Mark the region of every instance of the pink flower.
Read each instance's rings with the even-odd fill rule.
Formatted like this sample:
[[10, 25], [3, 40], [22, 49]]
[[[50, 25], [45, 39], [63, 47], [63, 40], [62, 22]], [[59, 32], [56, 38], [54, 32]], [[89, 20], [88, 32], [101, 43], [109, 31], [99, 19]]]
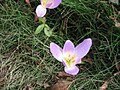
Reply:
[[53, 9], [57, 7], [58, 7], [58, 5], [63, 1], [61, 0], [40, 0], [41, 4], [42, 5], [38, 5], [36, 9], [36, 13], [38, 17], [42, 17], [46, 14], [47, 10], [46, 8]]
[[75, 47], [73, 43], [69, 40], [66, 41], [64, 45], [63, 49], [61, 48], [56, 44], [52, 42], [51, 44], [50, 42], [50, 51], [54, 57], [55, 58], [59, 61], [62, 62], [65, 67], [64, 68], [65, 72], [71, 74], [71, 75], [75, 75], [79, 72], [79, 68], [75, 65], [81, 63], [81, 59], [88, 53], [92, 44], [92, 40], [89, 38], [87, 39], [86, 39], [81, 43]]

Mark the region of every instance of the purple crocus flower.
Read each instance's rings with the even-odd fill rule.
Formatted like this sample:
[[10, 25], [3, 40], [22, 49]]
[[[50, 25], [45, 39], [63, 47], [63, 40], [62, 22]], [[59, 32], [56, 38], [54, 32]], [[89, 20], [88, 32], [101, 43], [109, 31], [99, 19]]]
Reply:
[[88, 53], [92, 44], [92, 40], [89, 38], [87, 39], [86, 39], [81, 43], [75, 47], [73, 43], [69, 40], [66, 41], [64, 45], [63, 49], [61, 48], [56, 44], [52, 42], [51, 44], [50, 42], [50, 51], [54, 57], [55, 58], [59, 61], [62, 62], [65, 67], [64, 68], [65, 72], [71, 74], [71, 75], [75, 75], [79, 72], [79, 68], [75, 65], [81, 63], [81, 59]]
[[41, 4], [42, 5], [38, 5], [36, 9], [36, 13], [38, 17], [42, 17], [46, 14], [47, 10], [46, 8], [53, 9], [57, 7], [58, 7], [58, 5], [63, 1], [61, 0], [40, 0]]

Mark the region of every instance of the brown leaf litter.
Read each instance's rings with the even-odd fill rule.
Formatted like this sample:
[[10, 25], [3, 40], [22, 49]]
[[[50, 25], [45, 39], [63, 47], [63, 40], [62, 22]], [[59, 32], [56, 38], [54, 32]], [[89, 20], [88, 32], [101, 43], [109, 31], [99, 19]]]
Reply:
[[1, 66], [0, 71], [0, 86], [4, 85], [5, 81], [5, 76], [7, 72], [8, 67], [4, 67], [2, 68]]
[[53, 85], [51, 89], [54, 90], [68, 90], [72, 82], [72, 81], [63, 80], [59, 80], [56, 84]]
[[105, 81], [103, 85], [98, 89], [100, 90], [106, 90], [108, 87], [108, 81]]

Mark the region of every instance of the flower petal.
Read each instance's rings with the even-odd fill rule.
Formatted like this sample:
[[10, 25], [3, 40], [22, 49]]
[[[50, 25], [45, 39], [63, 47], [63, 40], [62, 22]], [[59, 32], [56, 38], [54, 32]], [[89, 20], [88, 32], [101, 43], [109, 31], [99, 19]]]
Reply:
[[46, 5], [46, 8], [53, 9], [57, 7], [58, 7], [58, 5], [63, 1], [61, 0], [52, 0], [52, 2]]
[[47, 10], [46, 8], [42, 7], [42, 5], [38, 5], [36, 9], [36, 13], [38, 17], [42, 17], [46, 14]]
[[50, 51], [54, 57], [55, 58], [59, 61], [62, 62], [62, 57], [63, 59], [62, 55], [63, 57], [62, 52], [62, 48], [60, 48], [57, 44], [53, 43], [50, 43]]
[[74, 66], [70, 67], [66, 67], [64, 68], [65, 72], [71, 74], [71, 75], [75, 75], [79, 72], [79, 68], [77, 66]]
[[86, 39], [81, 43], [77, 46], [76, 45], [75, 51], [78, 55], [79, 58], [83, 58], [89, 51], [92, 44], [92, 40], [89, 38], [87, 39]]
[[76, 61], [75, 65], [76, 64], [80, 64], [82, 62], [81, 59], [82, 58], [77, 58]]
[[69, 53], [74, 51], [74, 44], [69, 40], [67, 40], [64, 45], [63, 49], [63, 53], [67, 53], [68, 52]]

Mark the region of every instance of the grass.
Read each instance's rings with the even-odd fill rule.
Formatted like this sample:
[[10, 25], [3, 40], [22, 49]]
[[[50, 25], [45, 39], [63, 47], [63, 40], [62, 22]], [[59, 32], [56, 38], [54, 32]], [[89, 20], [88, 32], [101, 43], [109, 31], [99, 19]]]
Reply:
[[[47, 16], [47, 23], [51, 28], [54, 27], [55, 29], [52, 36], [48, 38], [43, 32], [37, 35], [34, 34], [34, 32], [39, 23], [34, 22], [34, 18], [33, 11], [38, 4], [37, 2], [32, 2], [33, 8], [32, 10], [22, 1], [20, 1], [17, 3], [13, 0], [4, 0], [0, 5], [0, 66], [1, 70], [0, 75], [0, 80], [2, 80], [3, 78], [3, 82], [0, 81], [0, 90], [26, 90], [30, 86], [34, 87], [37, 90], [46, 90], [42, 84], [47, 83], [52, 86], [57, 81], [55, 77], [59, 72], [63, 71], [63, 65], [54, 58], [49, 51], [49, 46], [50, 42], [54, 42], [58, 44], [62, 47], [65, 41], [69, 39], [75, 43], [75, 45], [79, 44], [82, 40], [89, 37], [93, 39], [93, 44], [91, 49], [87, 56], [88, 57], [92, 58], [93, 65], [86, 63], [83, 70], [76, 76], [74, 81], [71, 85], [69, 89], [72, 90], [98, 90], [102, 86], [104, 82], [111, 78], [109, 82], [108, 90], [120, 90], [120, 79], [119, 75], [113, 76], [114, 73], [118, 72], [120, 68], [116, 68], [120, 63], [120, 28], [115, 26], [115, 22], [109, 17], [117, 18], [118, 22], [120, 21], [120, 17], [117, 13], [119, 8], [117, 8], [111, 4], [104, 2], [104, 3], [97, 0], [86, 0], [88, 1], [80, 0], [63, 0], [62, 4], [57, 8], [53, 10], [49, 10]], [[79, 69], [82, 65], [78, 65]]]

